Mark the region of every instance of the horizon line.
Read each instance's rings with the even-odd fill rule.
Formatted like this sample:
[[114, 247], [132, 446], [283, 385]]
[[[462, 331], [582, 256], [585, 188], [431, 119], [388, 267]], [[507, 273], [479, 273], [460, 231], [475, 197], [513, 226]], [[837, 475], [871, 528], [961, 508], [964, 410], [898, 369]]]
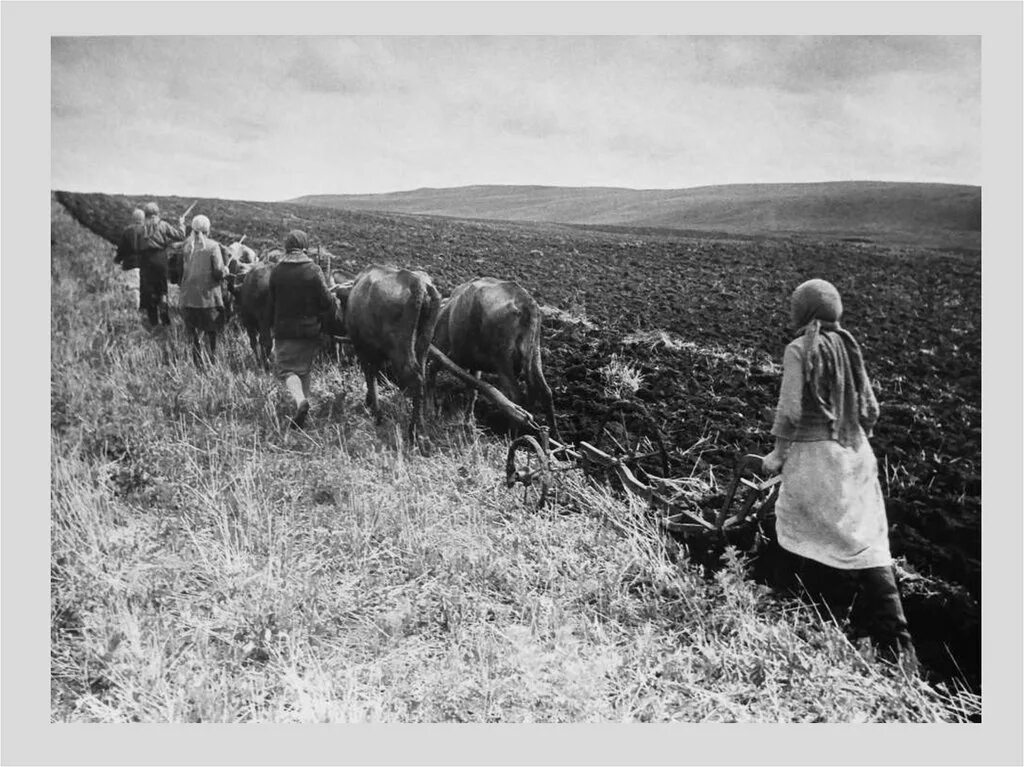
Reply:
[[570, 185], [548, 184], [482, 183], [448, 186], [425, 186], [377, 192], [333, 192], [325, 191], [304, 193], [294, 197], [270, 199], [262, 199], [235, 197], [206, 197], [196, 194], [90, 190], [51, 186], [50, 192], [60, 191], [81, 194], [101, 194], [138, 197], [198, 197], [202, 199], [234, 200], [244, 202], [289, 203], [312, 197], [370, 197], [436, 191], [444, 191], [489, 188], [494, 189], [509, 188], [547, 190], [591, 190], [637, 192], [678, 192], [717, 188], [805, 186], [868, 184], [965, 187], [981, 190], [981, 184], [945, 181], [922, 181], [870, 179], [852, 179], [840, 180], [766, 182], [734, 182], [719, 184], [703, 184], [681, 187], [635, 187], [604, 185]]
[[304, 194], [299, 197], [278, 200], [284, 202], [304, 197], [323, 196], [374, 196], [425, 191], [441, 191], [462, 189], [497, 188], [628, 191], [635, 192], [665, 192], [734, 187], [805, 186], [855, 184], [941, 186], [953, 186], [981, 188], [980, 184], [944, 181], [920, 181], [872, 179], [830, 179], [832, 180], [765, 182], [733, 182], [717, 184], [701, 184], [683, 187], [634, 187], [607, 185], [587, 185], [488, 183], [465, 184], [450, 186], [424, 186], [380, 192], [317, 192]]

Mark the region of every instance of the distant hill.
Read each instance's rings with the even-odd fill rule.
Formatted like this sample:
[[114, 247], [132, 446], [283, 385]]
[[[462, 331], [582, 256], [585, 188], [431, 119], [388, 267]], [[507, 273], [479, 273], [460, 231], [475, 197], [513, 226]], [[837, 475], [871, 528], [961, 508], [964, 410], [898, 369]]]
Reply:
[[382, 211], [482, 219], [712, 231], [746, 235], [805, 236], [851, 239], [949, 249], [981, 250], [981, 188], [976, 186], [919, 183], [856, 181], [791, 184], [755, 184], [710, 186], [671, 190], [641, 190], [597, 187], [473, 186], [363, 195], [311, 195], [297, 198], [294, 202], [341, 209]]

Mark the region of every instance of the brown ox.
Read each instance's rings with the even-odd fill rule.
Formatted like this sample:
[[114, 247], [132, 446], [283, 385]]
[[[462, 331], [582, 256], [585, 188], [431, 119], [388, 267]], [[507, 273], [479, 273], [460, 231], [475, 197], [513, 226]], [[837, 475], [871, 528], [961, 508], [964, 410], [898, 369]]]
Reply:
[[229, 245], [221, 245], [226, 271], [222, 291], [226, 314], [229, 318], [238, 314], [240, 293], [242, 284], [249, 271], [259, 262], [254, 250], [237, 240]]
[[[517, 381], [521, 375], [526, 380], [527, 405], [538, 401], [543, 407], [551, 435], [557, 437], [551, 391], [544, 377], [541, 362], [541, 315], [537, 302], [518, 283], [490, 278], [479, 278], [457, 287], [443, 306], [434, 333], [434, 345], [458, 365], [475, 374], [488, 373], [497, 375], [502, 392], [518, 405], [525, 404]], [[431, 379], [436, 375], [436, 367], [432, 367]], [[474, 390], [471, 409], [477, 397]]]
[[416, 440], [417, 430], [422, 428], [422, 402], [425, 391], [425, 369], [428, 349], [440, 308], [440, 295], [427, 274], [393, 267], [371, 266], [359, 274], [351, 285], [336, 286], [333, 290], [344, 308], [345, 328], [365, 376], [367, 388], [366, 403], [379, 421], [380, 413], [377, 390], [377, 378], [383, 369], [388, 369], [395, 382], [412, 396], [413, 410], [408, 432], [410, 443]]
[[236, 272], [230, 276], [241, 279], [237, 286], [236, 311], [238, 319], [247, 333], [251, 349], [259, 364], [269, 371], [273, 344], [272, 335], [273, 318], [271, 312], [269, 292], [270, 276], [274, 265], [264, 263], [253, 265], [246, 273]]
[[259, 260], [257, 256], [256, 251], [239, 240], [223, 247], [225, 265], [233, 262], [237, 262], [241, 265], [253, 265]]

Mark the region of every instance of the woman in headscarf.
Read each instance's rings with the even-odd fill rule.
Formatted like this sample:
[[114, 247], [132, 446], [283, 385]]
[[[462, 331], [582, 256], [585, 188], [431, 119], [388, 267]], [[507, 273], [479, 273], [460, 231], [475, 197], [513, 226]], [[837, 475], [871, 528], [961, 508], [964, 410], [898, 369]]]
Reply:
[[201, 344], [201, 335], [206, 337], [210, 361], [215, 357], [217, 336], [222, 324], [223, 304], [221, 284], [226, 271], [219, 243], [209, 238], [210, 220], [204, 215], [197, 215], [191, 221], [191, 234], [184, 245], [179, 300], [186, 329], [189, 334], [194, 362], [198, 367], [203, 364]]
[[322, 270], [306, 253], [309, 238], [302, 230], [292, 230], [285, 238], [285, 255], [273, 268], [269, 284], [270, 315], [273, 323], [274, 347], [274, 359], [277, 377], [283, 382], [295, 405], [292, 426], [302, 429], [309, 411], [310, 375], [313, 361], [320, 347], [320, 337], [325, 319], [338, 316], [338, 305], [328, 286]]
[[888, 537], [888, 525], [875, 456], [868, 440], [880, 412], [856, 339], [839, 324], [843, 309], [839, 291], [826, 280], [812, 279], [798, 286], [791, 297], [791, 320], [800, 335], [785, 348], [781, 388], [772, 433], [776, 438], [774, 450], [764, 459], [764, 469], [771, 474], [781, 471], [783, 480], [776, 506], [776, 530], [778, 542], [790, 560], [790, 570], [808, 596], [818, 604], [823, 604], [838, 621], [848, 618], [859, 633], [865, 633], [874, 641], [881, 656], [892, 661], [902, 656], [905, 667], [918, 665], [895, 579]]

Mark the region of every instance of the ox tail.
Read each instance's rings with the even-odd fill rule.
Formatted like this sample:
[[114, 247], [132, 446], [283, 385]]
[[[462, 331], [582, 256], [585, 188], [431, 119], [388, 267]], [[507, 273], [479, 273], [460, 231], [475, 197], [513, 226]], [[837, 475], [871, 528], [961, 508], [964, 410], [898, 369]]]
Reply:
[[528, 308], [519, 309], [519, 332], [517, 336], [517, 346], [516, 351], [520, 368], [523, 374], [531, 396], [536, 384], [537, 370], [535, 370], [535, 356], [539, 364], [539, 354], [541, 339], [540, 313], [536, 310], [532, 311]]
[[410, 441], [416, 441], [418, 429], [423, 428], [423, 401], [427, 393], [427, 373], [428, 351], [440, 311], [440, 294], [430, 282], [424, 281], [418, 287], [414, 301], [413, 331], [411, 335], [409, 364], [413, 388], [413, 411], [408, 433]]
[[414, 334], [411, 340], [412, 346], [413, 359], [422, 372], [425, 368], [428, 356], [427, 351], [429, 346], [433, 339], [435, 329], [441, 310], [441, 300], [440, 293], [432, 283], [425, 282], [417, 297], [416, 312], [416, 325]]
[[557, 439], [559, 435], [554, 414], [552, 393], [543, 373], [541, 353], [541, 313], [535, 304], [530, 311], [524, 311], [519, 320], [525, 332], [520, 337], [520, 353], [522, 357], [528, 398], [531, 403], [539, 402], [543, 408], [550, 434]]

